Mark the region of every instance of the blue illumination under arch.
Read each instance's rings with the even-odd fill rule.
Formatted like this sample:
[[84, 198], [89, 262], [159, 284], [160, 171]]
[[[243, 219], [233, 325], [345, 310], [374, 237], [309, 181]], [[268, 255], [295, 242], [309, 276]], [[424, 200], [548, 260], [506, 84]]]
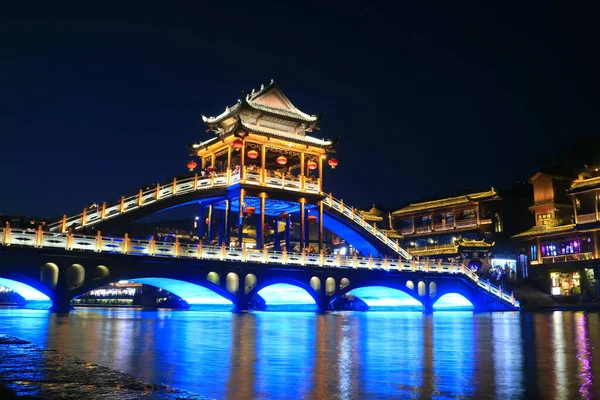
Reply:
[[440, 297], [433, 305], [433, 309], [439, 311], [445, 311], [443, 310], [452, 311], [459, 310], [470, 311], [474, 309], [472, 302], [462, 295], [457, 293], [447, 293]]
[[50, 298], [45, 294], [33, 287], [24, 283], [14, 280], [6, 278], [0, 278], [0, 286], [8, 288], [15, 292], [21, 296], [27, 301], [50, 301]]
[[210, 289], [200, 285], [178, 280], [167, 278], [137, 278], [128, 280], [131, 282], [135, 282], [153, 286], [167, 291], [181, 298], [191, 306], [223, 306], [230, 309], [233, 305], [232, 301], [224, 297]]
[[358, 298], [368, 305], [369, 310], [375, 311], [380, 310], [405, 310], [423, 311], [424, 309], [423, 304], [410, 295], [401, 290], [383, 286], [368, 286], [350, 290], [348, 293]]
[[305, 289], [291, 284], [283, 283], [276, 283], [264, 287], [257, 292], [257, 295], [261, 297], [264, 301], [266, 306], [266, 310], [271, 311], [275, 310], [282, 311], [309, 311], [316, 310], [316, 301]]

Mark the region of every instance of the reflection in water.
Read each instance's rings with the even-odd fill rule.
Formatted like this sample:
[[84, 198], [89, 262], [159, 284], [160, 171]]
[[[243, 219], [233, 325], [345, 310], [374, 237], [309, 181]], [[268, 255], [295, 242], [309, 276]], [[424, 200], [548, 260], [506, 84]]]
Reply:
[[338, 399], [374, 398], [594, 398], [600, 396], [599, 387], [594, 378], [600, 375], [600, 361], [596, 350], [600, 345], [599, 314], [565, 312], [530, 314], [507, 313], [479, 314], [460, 312], [425, 314], [410, 312], [332, 313], [328, 314], [300, 313], [262, 313], [238, 314], [191, 311], [142, 311], [130, 309], [94, 309], [78, 310], [68, 315], [51, 314], [45, 311], [5, 309], [0, 311], [0, 332], [19, 336], [78, 357], [140, 375], [152, 381], [165, 383], [221, 399], [284, 398], [315, 398]]

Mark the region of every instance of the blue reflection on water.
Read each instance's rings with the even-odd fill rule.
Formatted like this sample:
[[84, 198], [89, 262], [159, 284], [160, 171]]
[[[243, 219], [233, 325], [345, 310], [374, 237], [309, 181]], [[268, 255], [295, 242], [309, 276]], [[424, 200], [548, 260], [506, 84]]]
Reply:
[[445, 311], [452, 310], [461, 310], [465, 311], [469, 310], [473, 310], [473, 305], [470, 301], [460, 294], [454, 293], [449, 293], [442, 296], [434, 303], [433, 308], [435, 310]]

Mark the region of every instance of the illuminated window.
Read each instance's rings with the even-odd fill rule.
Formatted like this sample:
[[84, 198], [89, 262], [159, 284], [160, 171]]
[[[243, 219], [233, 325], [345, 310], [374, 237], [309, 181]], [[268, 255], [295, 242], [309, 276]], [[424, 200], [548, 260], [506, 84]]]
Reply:
[[532, 245], [530, 248], [530, 256], [531, 260], [537, 260], [537, 245]]
[[552, 219], [552, 213], [545, 213], [543, 214], [539, 214], [537, 215], [537, 219], [539, 224], [544, 225], [548, 224]]

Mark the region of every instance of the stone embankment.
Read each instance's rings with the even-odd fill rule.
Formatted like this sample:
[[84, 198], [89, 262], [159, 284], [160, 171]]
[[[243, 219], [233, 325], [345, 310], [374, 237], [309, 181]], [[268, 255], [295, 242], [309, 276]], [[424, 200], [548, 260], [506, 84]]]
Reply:
[[208, 399], [210, 398], [161, 384], [152, 384], [138, 377], [63, 354], [54, 350], [49, 350], [21, 339], [0, 334], [0, 399], [25, 398], [59, 399]]

